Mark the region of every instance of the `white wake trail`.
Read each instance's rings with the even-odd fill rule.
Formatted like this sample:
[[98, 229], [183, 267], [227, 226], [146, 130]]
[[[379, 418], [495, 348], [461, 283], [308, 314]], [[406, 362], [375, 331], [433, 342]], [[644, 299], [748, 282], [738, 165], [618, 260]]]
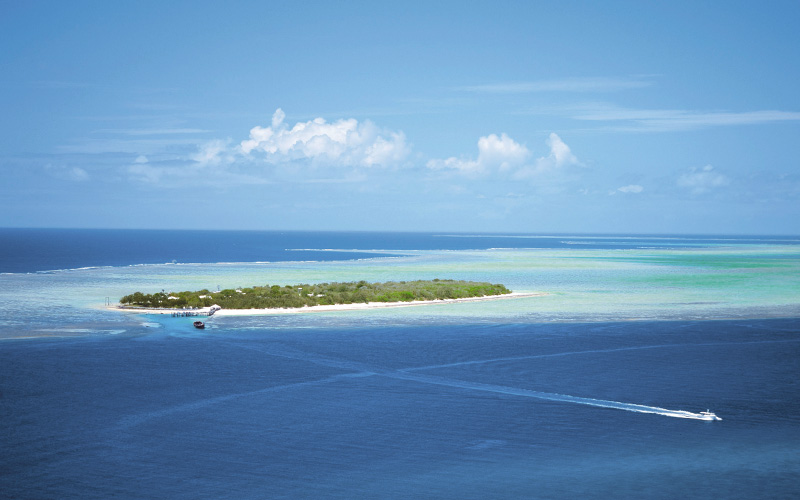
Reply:
[[527, 397], [553, 401], [566, 402], [606, 408], [616, 409], [640, 413], [649, 413], [678, 418], [701, 420], [722, 420], [712, 414], [707, 412], [696, 413], [682, 410], [673, 410], [657, 407], [620, 402], [604, 400], [544, 392], [505, 386], [475, 382], [470, 382], [433, 376], [428, 376], [405, 372], [382, 372], [375, 375], [396, 379], [406, 380], [437, 385], [489, 392]]
[[[544, 400], [564, 402], [642, 413], [648, 413], [677, 418], [711, 421], [712, 420], [722, 420], [711, 412], [701, 412], [697, 413], [681, 410], [673, 410], [657, 407], [544, 392], [499, 385], [471, 382], [430, 375], [425, 375], [411, 372], [411, 370], [427, 369], [432, 367], [423, 367], [399, 370], [383, 369], [355, 362], [345, 361], [311, 353], [276, 343], [266, 348], [254, 349], [270, 355], [306, 361], [315, 364], [354, 371], [350, 377], [376, 376], [456, 388], [535, 398]], [[247, 348], [253, 348], [245, 345], [232, 344]], [[336, 375], [329, 380], [338, 380]]]

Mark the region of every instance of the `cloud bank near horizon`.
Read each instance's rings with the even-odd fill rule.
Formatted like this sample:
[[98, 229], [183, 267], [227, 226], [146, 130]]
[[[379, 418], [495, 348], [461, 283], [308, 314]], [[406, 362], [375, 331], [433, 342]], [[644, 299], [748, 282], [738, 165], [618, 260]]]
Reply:
[[[528, 147], [503, 133], [482, 136], [477, 140], [478, 155], [474, 158], [452, 156], [444, 159], [433, 158], [425, 161], [420, 153], [414, 153], [403, 132], [381, 128], [370, 120], [361, 121], [351, 118], [328, 121], [322, 117], [288, 124], [284, 110], [277, 108], [269, 126], [256, 126], [251, 129], [248, 138], [240, 141], [215, 139], [205, 143], [190, 157], [198, 168], [212, 167], [220, 171], [245, 169], [252, 175], [257, 175], [259, 166], [271, 167], [261, 174], [275, 173], [276, 168], [289, 165], [297, 172], [305, 168], [330, 170], [338, 167], [349, 172], [379, 169], [402, 169], [416, 172], [422, 176], [437, 171], [472, 178], [493, 174], [515, 180], [531, 179], [557, 173], [566, 167], [583, 165], [557, 133], [550, 133], [546, 141], [548, 153], [537, 158]], [[132, 172], [141, 173], [141, 168], [135, 168]], [[159, 178], [150, 175], [151, 180]], [[313, 181], [306, 177], [305, 182]]]
[[451, 157], [444, 159], [432, 159], [425, 164], [429, 169], [454, 171], [474, 177], [491, 173], [504, 173], [515, 179], [522, 179], [534, 177], [538, 175], [555, 171], [564, 167], [582, 165], [566, 143], [555, 133], [551, 133], [546, 142], [550, 150], [549, 155], [533, 159], [530, 150], [524, 145], [517, 142], [504, 133], [499, 136], [492, 134], [478, 138], [478, 156], [474, 159]]
[[298, 122], [291, 126], [285, 122], [286, 114], [279, 107], [273, 115], [270, 126], [256, 126], [251, 129], [248, 138], [231, 147], [230, 142], [216, 140], [203, 145], [192, 159], [200, 163], [213, 165], [228, 164], [239, 161], [263, 163], [274, 165], [291, 163], [318, 166], [372, 167], [391, 167], [400, 165], [407, 159], [411, 150], [403, 132], [382, 129], [369, 120], [361, 122], [355, 119], [340, 119], [330, 123], [321, 117], [305, 122]]
[[[469, 191], [452, 183], [489, 181], [502, 183], [522, 182], [529, 187], [529, 194], [552, 194], [572, 191], [586, 194], [600, 190], [610, 195], [641, 195], [645, 190], [641, 184], [609, 185], [603, 188], [603, 172], [588, 168], [573, 152], [569, 145], [554, 131], [545, 139], [546, 153], [537, 155], [525, 144], [504, 133], [493, 133], [477, 138], [477, 156], [455, 156], [425, 159], [423, 155], [414, 151], [403, 132], [380, 127], [370, 120], [360, 121], [354, 118], [344, 118], [331, 121], [318, 117], [311, 120], [289, 123], [283, 110], [279, 108], [273, 113], [269, 126], [254, 126], [245, 140], [215, 139], [202, 144], [183, 166], [153, 163], [141, 154], [128, 167], [128, 173], [144, 183], [163, 184], [189, 171], [195, 178], [225, 185], [283, 183], [366, 183], [371, 179], [397, 179], [397, 175], [432, 183], [448, 182], [446, 189]], [[694, 167], [677, 172], [673, 178], [674, 185], [693, 196], [705, 195], [730, 185], [730, 178], [707, 166], [700, 168]], [[375, 177], [382, 171], [391, 177]], [[591, 180], [587, 178], [589, 171], [595, 177]], [[480, 184], [472, 187], [480, 191]]]
[[[719, 196], [731, 191], [735, 175], [723, 174], [710, 165], [677, 169], [655, 181], [632, 171], [627, 178], [644, 180], [625, 184], [618, 182], [626, 177], [611, 178], [606, 166], [596, 164], [590, 157], [588, 168], [559, 134], [551, 131], [543, 142], [545, 147], [536, 149], [504, 132], [480, 136], [476, 142], [477, 154], [430, 158], [415, 150], [403, 131], [382, 127], [371, 121], [346, 118], [327, 120], [321, 117], [291, 123], [282, 109], [277, 108], [268, 125], [258, 125], [251, 128], [246, 138], [238, 140], [230, 138], [208, 140], [179, 157], [160, 154], [130, 156], [123, 168], [129, 178], [141, 183], [168, 189], [176, 185], [212, 185], [222, 187], [292, 184], [349, 184], [361, 191], [372, 191], [400, 185], [415, 185], [420, 189], [496, 199], [499, 192], [510, 188], [521, 197], [537, 197], [571, 193], [619, 195], [650, 197], [670, 191], [697, 197]], [[102, 170], [99, 164], [75, 167], [66, 163], [58, 167], [50, 165], [45, 169], [48, 176], [72, 182], [84, 182], [98, 176]]]

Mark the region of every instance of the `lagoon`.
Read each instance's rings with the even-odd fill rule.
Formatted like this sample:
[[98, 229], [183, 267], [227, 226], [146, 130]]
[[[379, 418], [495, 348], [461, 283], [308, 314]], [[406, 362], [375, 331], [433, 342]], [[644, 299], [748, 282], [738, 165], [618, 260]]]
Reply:
[[[385, 235], [338, 235], [351, 245], [338, 249], [325, 234], [296, 252], [272, 233], [275, 255], [313, 253], [315, 259], [265, 259], [259, 262], [142, 264], [133, 259], [123, 265], [0, 274], [0, 385], [3, 423], [0, 489], [12, 498], [309, 498], [555, 498], [793, 497], [798, 494], [800, 427], [796, 380], [800, 374], [800, 246], [790, 239], [599, 237], [540, 238], [534, 235], [491, 235], [421, 236], [391, 249]], [[513, 291], [548, 294], [507, 300], [309, 314], [210, 318], [204, 331], [194, 330], [191, 318], [120, 314], [103, 307], [131, 290], [226, 288], [258, 283], [408, 280], [450, 278], [504, 283]], [[544, 393], [693, 412], [710, 409], [724, 420], [707, 422], [536, 397]], [[225, 235], [209, 232], [205, 241], [222, 242]]]

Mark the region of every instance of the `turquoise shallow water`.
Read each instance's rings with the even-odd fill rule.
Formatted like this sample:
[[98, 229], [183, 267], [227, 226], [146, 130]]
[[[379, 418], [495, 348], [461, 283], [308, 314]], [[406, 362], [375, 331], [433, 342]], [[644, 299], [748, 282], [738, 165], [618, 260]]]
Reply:
[[115, 304], [120, 296], [137, 291], [216, 289], [256, 285], [365, 280], [374, 281], [452, 278], [502, 283], [516, 291], [546, 293], [540, 297], [474, 303], [359, 311], [241, 320], [266, 326], [357, 325], [364, 321], [380, 324], [415, 324], [420, 322], [481, 321], [508, 322], [607, 321], [637, 319], [707, 319], [800, 316], [800, 246], [742, 245], [736, 246], [684, 249], [590, 249], [503, 249], [450, 251], [430, 250], [405, 251], [403, 256], [341, 261], [316, 261], [265, 263], [154, 265], [94, 268], [42, 273], [1, 275], [0, 301], [4, 304], [4, 314], [0, 322], [0, 337], [71, 334], [103, 324], [103, 330], [124, 328], [115, 323], [142, 322], [129, 316], [101, 310], [107, 300]]
[[[800, 246], [786, 242], [681, 240], [666, 246], [629, 238], [615, 242], [576, 237], [558, 247], [512, 248], [510, 238], [494, 248], [458, 237], [460, 248], [373, 246], [364, 235], [357, 260], [320, 260], [328, 251], [309, 250], [317, 259], [262, 263], [121, 265], [40, 273], [0, 274], [0, 446], [0, 498], [345, 498], [795, 498], [800, 496], [800, 386]], [[436, 277], [500, 282], [517, 291], [544, 292], [546, 296], [485, 302], [295, 315], [209, 318], [206, 331], [193, 329], [190, 318], [128, 314], [102, 308], [127, 293], [326, 281], [430, 279]], [[696, 412], [711, 408], [723, 421], [707, 422], [625, 410], [627, 404]], [[320, 235], [317, 248], [336, 248]], [[615, 402], [614, 409], [591, 403], [598, 400]], [[519, 247], [532, 239], [515, 236]]]

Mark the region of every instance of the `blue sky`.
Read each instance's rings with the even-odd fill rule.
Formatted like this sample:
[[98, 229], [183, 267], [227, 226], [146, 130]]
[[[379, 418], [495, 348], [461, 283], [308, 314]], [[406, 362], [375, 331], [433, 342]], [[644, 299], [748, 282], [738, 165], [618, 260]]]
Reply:
[[800, 4], [796, 1], [746, 2], [259, 2], [0, 2], [0, 227], [189, 228], [526, 232], [800, 234]]

